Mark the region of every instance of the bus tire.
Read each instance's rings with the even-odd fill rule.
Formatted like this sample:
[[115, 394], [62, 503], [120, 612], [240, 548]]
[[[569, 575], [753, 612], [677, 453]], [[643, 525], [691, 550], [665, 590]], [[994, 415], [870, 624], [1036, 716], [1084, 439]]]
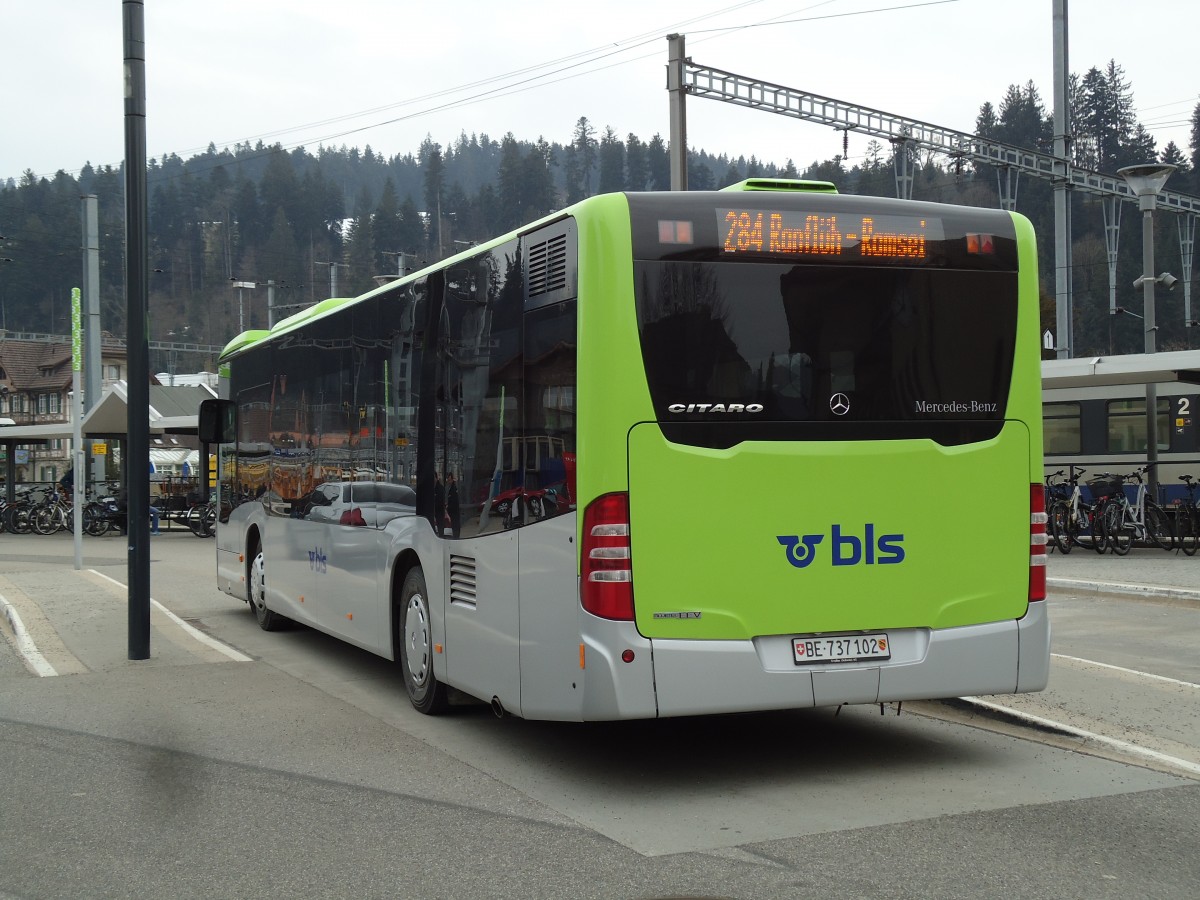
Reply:
[[406, 690], [413, 706], [417, 711], [427, 715], [433, 715], [443, 712], [447, 705], [446, 686], [439, 681], [434, 672], [432, 630], [428, 593], [422, 570], [415, 566], [405, 577], [401, 591], [396, 625], [399, 661]]
[[286, 618], [272, 611], [267, 607], [265, 592], [265, 558], [260, 542], [253, 545], [248, 575], [248, 591], [251, 607], [261, 628], [265, 631], [279, 631], [287, 622]]

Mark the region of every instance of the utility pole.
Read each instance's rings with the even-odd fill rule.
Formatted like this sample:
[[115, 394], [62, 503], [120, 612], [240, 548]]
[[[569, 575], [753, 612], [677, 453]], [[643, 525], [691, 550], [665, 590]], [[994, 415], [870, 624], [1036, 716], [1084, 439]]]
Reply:
[[670, 114], [669, 153], [672, 191], [684, 191], [688, 190], [687, 165], [686, 108], [685, 103], [687, 88], [684, 76], [684, 64], [686, 60], [684, 53], [685, 36], [681, 34], [672, 34], [668, 36], [669, 48], [669, 59], [667, 73]]
[[[83, 388], [85, 413], [89, 411], [99, 402], [102, 392], [102, 375], [99, 270], [98, 199], [96, 195], [85, 195], [82, 199], [83, 245], [83, 282], [84, 384]], [[104, 480], [104, 458], [92, 456], [92, 483]], [[87, 482], [83, 477], [84, 469], [76, 469], [76, 481], [81, 487]], [[90, 449], [90, 440], [84, 445]]]
[[242, 291], [245, 289], [255, 289], [257, 286], [257, 282], [251, 281], [234, 281], [232, 286], [238, 289], [239, 305], [239, 327], [238, 334], [245, 332], [244, 315], [244, 304]]
[[338, 288], [337, 269], [340, 267], [346, 267], [346, 264], [330, 261], [331, 262], [314, 261], [313, 265], [321, 265], [328, 266], [329, 270], [329, 298], [338, 297]]
[[1054, 134], [1053, 141], [1054, 170], [1053, 174], [1055, 223], [1055, 262], [1057, 357], [1061, 359], [1069, 358], [1074, 350], [1073, 337], [1073, 313], [1071, 196], [1070, 163], [1069, 156], [1072, 142], [1069, 99], [1068, 26], [1067, 0], [1054, 0], [1053, 19]]
[[125, 128], [127, 331], [128, 363], [127, 452], [123, 465], [127, 504], [127, 530], [129, 539], [128, 586], [128, 658], [135, 661], [150, 658], [149, 460], [148, 269], [149, 246], [147, 229], [145, 43], [143, 0], [122, 0], [125, 86]]

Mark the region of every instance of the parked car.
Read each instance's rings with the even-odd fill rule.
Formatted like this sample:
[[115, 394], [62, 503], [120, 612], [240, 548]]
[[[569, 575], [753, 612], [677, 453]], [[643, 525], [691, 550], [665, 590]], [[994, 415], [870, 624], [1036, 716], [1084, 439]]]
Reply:
[[302, 512], [303, 518], [345, 525], [381, 528], [396, 517], [416, 515], [416, 493], [410, 486], [387, 482], [365, 481], [325, 482], [314, 488], [306, 500]]

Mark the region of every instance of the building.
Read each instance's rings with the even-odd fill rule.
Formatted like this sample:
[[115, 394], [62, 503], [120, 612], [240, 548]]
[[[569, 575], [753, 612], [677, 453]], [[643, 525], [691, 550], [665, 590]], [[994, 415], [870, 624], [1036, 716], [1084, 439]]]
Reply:
[[[71, 422], [72, 360], [70, 339], [65, 336], [0, 332], [0, 424], [7, 426], [67, 425]], [[16, 477], [19, 482], [56, 482], [70, 465], [70, 441], [59, 436], [44, 440], [12, 446], [0, 443], [0, 474], [8, 469], [6, 454], [10, 449], [16, 456]], [[101, 390], [127, 377], [127, 353], [124, 343], [105, 332], [101, 340]]]

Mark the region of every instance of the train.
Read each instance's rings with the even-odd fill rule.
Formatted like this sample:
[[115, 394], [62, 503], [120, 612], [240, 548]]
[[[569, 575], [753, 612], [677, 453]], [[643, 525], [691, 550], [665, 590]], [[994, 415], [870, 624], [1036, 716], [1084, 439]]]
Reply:
[[1046, 475], [1061, 471], [1068, 473], [1072, 465], [1084, 468], [1083, 482], [1103, 472], [1126, 475], [1147, 464], [1147, 384], [1155, 387], [1158, 501], [1171, 506], [1187, 498], [1181, 474], [1200, 478], [1200, 431], [1196, 422], [1200, 407], [1200, 349], [1152, 353], [1046, 360], [1042, 362], [1044, 462]]

